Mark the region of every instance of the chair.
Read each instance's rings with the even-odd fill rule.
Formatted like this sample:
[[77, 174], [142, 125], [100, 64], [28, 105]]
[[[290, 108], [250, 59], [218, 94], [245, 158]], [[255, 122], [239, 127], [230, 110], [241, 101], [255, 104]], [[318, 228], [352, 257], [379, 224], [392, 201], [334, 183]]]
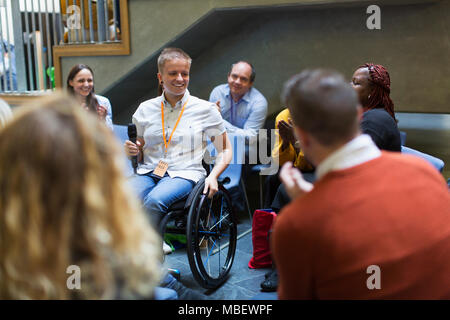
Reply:
[[260, 205], [259, 208], [264, 208], [264, 204], [263, 187], [263, 174], [264, 170], [269, 168], [271, 166], [268, 164], [260, 164], [253, 166], [251, 169], [251, 173], [254, 174], [258, 174], [259, 180], [259, 201]]
[[[126, 140], [128, 140], [128, 130], [127, 126], [114, 124], [113, 127], [113, 131], [120, 144], [123, 145]], [[125, 154], [124, 155], [125, 169], [124, 173], [126, 177], [131, 177], [134, 173], [134, 171], [130, 161], [129, 162]]]
[[[267, 116], [263, 128], [267, 133], [266, 139], [262, 139], [258, 138], [258, 150], [260, 150], [264, 144], [264, 148], [269, 154], [270, 157], [274, 143], [272, 134], [272, 130], [275, 130], [275, 121], [277, 116], [281, 110], [279, 110]], [[276, 172], [268, 172], [271, 167], [271, 163], [267, 164], [260, 164], [254, 165], [251, 169], [251, 174], [257, 174], [259, 178], [259, 207], [260, 209], [264, 208], [264, 197], [263, 193], [264, 191], [263, 180], [263, 176], [276, 174]]]
[[[239, 188], [243, 195], [250, 221], [252, 221], [252, 212], [247, 195], [245, 183], [242, 177], [242, 169], [245, 159], [245, 138], [238, 135], [228, 134], [228, 137], [232, 146], [233, 154], [233, 158], [231, 162], [222, 174], [220, 178], [224, 179], [225, 178], [227, 179], [225, 184], [227, 189]], [[211, 142], [207, 146], [207, 151], [212, 158], [214, 158], [216, 150]], [[253, 230], [250, 228], [237, 235], [237, 240], [248, 234]]]
[[[247, 211], [249, 215], [250, 219], [252, 219], [252, 213], [248, 198], [246, 191], [245, 183], [242, 177], [242, 169], [245, 159], [245, 138], [238, 135], [228, 134], [228, 137], [232, 146], [233, 154], [233, 158], [231, 162], [222, 174], [221, 177], [225, 177], [229, 178], [229, 182], [227, 182], [227, 189], [239, 188], [243, 194], [244, 199]], [[211, 158], [211, 159], [215, 159], [216, 151], [213, 144], [210, 141], [207, 146], [207, 151]], [[212, 166], [212, 163], [208, 165]]]
[[406, 136], [407, 136], [406, 132], [402, 131], [398, 131], [400, 132], [401, 146], [404, 146], [406, 142]]
[[[186, 199], [182, 199], [172, 205], [160, 223], [159, 227], [161, 234], [168, 232], [176, 234], [185, 234], [187, 239], [187, 255], [192, 274], [198, 283], [206, 289], [215, 289], [225, 282], [233, 264], [237, 240], [237, 223], [230, 196], [223, 185], [233, 182], [227, 175], [235, 172], [231, 169], [228, 173], [224, 172], [219, 179], [219, 190], [211, 200], [203, 193], [205, 179], [200, 179]], [[128, 139], [127, 126], [114, 125], [114, 132], [121, 143]], [[178, 219], [187, 217], [186, 225], [177, 226], [174, 222]], [[126, 175], [132, 175], [133, 171], [129, 161], [127, 161]]]
[[407, 154], [409, 154], [414, 155], [426, 160], [430, 163], [441, 173], [445, 164], [441, 159], [440, 159], [430, 155], [411, 148], [404, 146], [402, 146], [401, 152]]

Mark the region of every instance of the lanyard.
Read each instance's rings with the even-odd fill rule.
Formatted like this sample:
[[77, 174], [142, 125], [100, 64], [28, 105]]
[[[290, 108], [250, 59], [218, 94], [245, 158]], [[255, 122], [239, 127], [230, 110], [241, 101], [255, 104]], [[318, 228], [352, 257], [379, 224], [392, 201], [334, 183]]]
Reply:
[[175, 131], [177, 127], [183, 113], [186, 105], [189, 99], [183, 105], [177, 120], [175, 125], [173, 129], [169, 138], [168, 143], [166, 140], [165, 130], [164, 121], [164, 105], [162, 101], [161, 100], [161, 105], [162, 123], [163, 139], [165, 147], [165, 148], [164, 152], [166, 155], [168, 147], [171, 141], [173, 134]]

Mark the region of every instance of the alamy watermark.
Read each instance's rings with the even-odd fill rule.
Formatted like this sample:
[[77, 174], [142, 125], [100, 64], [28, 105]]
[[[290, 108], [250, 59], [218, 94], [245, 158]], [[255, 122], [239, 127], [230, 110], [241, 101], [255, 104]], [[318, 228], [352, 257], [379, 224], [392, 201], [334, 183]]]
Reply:
[[366, 13], [371, 15], [367, 18], [366, 23], [366, 25], [369, 30], [376, 30], [374, 29], [380, 30], [381, 28], [381, 10], [379, 6], [375, 5], [371, 5], [367, 7]]
[[[279, 166], [279, 162], [277, 157], [272, 157], [272, 151], [278, 138], [276, 134], [277, 129], [259, 129], [257, 133], [253, 136], [246, 136], [228, 135], [232, 146], [233, 157], [230, 164], [249, 164], [251, 165], [262, 164], [267, 166], [260, 171], [260, 175], [272, 175], [278, 172]], [[179, 136], [174, 135], [172, 140], [177, 142], [171, 145], [173, 154], [176, 154], [177, 161], [188, 162], [196, 162], [200, 152], [205, 144], [208, 144], [206, 137], [217, 137], [221, 135], [220, 131], [216, 129], [209, 129], [204, 133], [200, 132]], [[209, 145], [206, 152], [203, 157], [203, 161], [208, 165], [216, 163], [217, 157], [217, 152], [213, 146]], [[144, 163], [146, 156], [144, 153]], [[153, 151], [148, 150], [149, 154]]]
[[[366, 8], [366, 13], [371, 15], [366, 19], [366, 27], [370, 30], [381, 30], [381, 8], [377, 5], [371, 5]], [[67, 26], [69, 30], [77, 29], [81, 29], [81, 10], [79, 6], [75, 5], [70, 5], [67, 9]]]
[[68, 30], [81, 29], [81, 10], [79, 6], [75, 5], [72, 5], [67, 8], [67, 26]]
[[68, 289], [71, 290], [81, 290], [81, 269], [79, 266], [75, 265], [71, 265], [67, 267], [66, 272], [66, 273], [71, 275], [67, 278], [66, 284]]
[[373, 290], [376, 289], [380, 290], [381, 288], [381, 270], [379, 266], [377, 265], [369, 265], [371, 266], [367, 267], [366, 274], [371, 274], [368, 278], [366, 282], [366, 285], [369, 290]]

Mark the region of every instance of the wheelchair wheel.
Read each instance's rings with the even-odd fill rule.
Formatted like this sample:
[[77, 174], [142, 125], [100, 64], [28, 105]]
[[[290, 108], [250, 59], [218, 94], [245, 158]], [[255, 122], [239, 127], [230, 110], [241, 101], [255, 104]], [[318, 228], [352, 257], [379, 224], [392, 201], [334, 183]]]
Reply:
[[217, 288], [226, 280], [232, 266], [236, 249], [237, 235], [237, 225], [232, 206], [231, 198], [224, 187], [220, 185], [219, 190], [212, 199], [202, 194], [203, 187], [198, 189], [193, 201], [189, 210], [187, 226], [187, 250], [190, 267], [194, 277], [201, 286], [207, 289]]

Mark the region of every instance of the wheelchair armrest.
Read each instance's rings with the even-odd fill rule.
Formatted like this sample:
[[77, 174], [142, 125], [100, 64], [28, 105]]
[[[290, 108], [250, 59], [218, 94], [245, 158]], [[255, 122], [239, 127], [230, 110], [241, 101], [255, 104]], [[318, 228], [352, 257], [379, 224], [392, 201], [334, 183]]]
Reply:
[[228, 177], [225, 177], [218, 180], [219, 185], [220, 184], [223, 185], [227, 184], [232, 180]]

